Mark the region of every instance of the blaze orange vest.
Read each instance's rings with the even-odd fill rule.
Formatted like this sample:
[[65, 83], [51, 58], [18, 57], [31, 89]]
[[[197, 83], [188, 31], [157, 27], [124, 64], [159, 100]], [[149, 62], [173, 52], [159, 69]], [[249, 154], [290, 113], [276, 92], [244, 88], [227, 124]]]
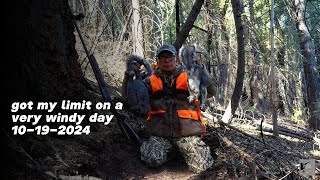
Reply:
[[[196, 110], [184, 109], [182, 109], [176, 110], [179, 117], [182, 118], [186, 118], [194, 120], [200, 120], [202, 125], [204, 126], [204, 132], [201, 136], [202, 138], [206, 130], [205, 122], [203, 119], [201, 115], [201, 111], [199, 107], [199, 103], [197, 100], [193, 103], [196, 105]], [[186, 72], [182, 72], [175, 79], [174, 78], [170, 84], [170, 88], [171, 87], [175, 84], [175, 89], [177, 90], [188, 91], [188, 75]], [[159, 77], [154, 74], [153, 73], [150, 77], [150, 82], [152, 90], [152, 94], [163, 90], [163, 83], [160, 77]], [[149, 121], [152, 120], [150, 115], [161, 114], [165, 113], [165, 110], [161, 109], [162, 110], [152, 110], [152, 109], [148, 112], [148, 116], [147, 120]]]

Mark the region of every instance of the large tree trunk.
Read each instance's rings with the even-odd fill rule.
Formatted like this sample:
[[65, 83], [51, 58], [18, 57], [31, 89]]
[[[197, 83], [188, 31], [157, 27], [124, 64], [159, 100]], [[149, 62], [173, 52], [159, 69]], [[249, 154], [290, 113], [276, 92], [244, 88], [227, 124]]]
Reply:
[[[9, 51], [11, 52], [9, 62], [13, 63], [9, 67], [13, 69], [4, 78], [10, 78], [9, 83], [5, 86], [10, 92], [6, 94], [9, 98], [10, 107], [13, 102], [25, 102], [34, 101], [33, 111], [27, 110], [15, 114], [47, 114], [47, 111], [36, 111], [36, 102], [60, 102], [63, 100], [68, 100], [80, 102], [84, 100], [92, 100], [88, 92], [85, 87], [83, 75], [78, 61], [78, 56], [75, 47], [76, 38], [75, 40], [74, 29], [70, 17], [67, 13], [63, 0], [36, 0], [32, 1], [26, 0], [22, 0], [12, 6], [10, 20], [16, 26], [11, 26], [11, 33], [14, 28], [14, 33], [10, 38], [11, 45]], [[23, 176], [28, 172], [35, 172], [27, 167], [27, 165], [35, 166], [20, 150], [16, 150], [13, 139], [15, 139], [19, 148], [25, 148], [32, 158], [39, 154], [33, 154], [28, 148], [40, 147], [38, 146], [31, 147], [36, 143], [42, 143], [43, 136], [36, 136], [36, 134], [29, 133], [22, 136], [12, 136], [11, 126], [13, 126], [10, 114], [9, 118], [3, 119], [2, 123], [7, 123], [2, 127], [8, 127], [7, 133], [11, 138], [4, 148], [6, 152], [4, 162], [6, 165], [6, 171], [3, 179], [16, 179], [31, 178]], [[52, 128], [59, 124], [47, 124]], [[55, 108], [55, 112], [59, 111], [63, 113], [60, 108]], [[39, 124], [43, 124], [46, 121], [42, 118]], [[28, 128], [32, 123], [24, 123]], [[42, 170], [37, 171], [40, 177]], [[33, 152], [41, 152], [38, 150], [34, 150]], [[76, 111], [69, 111], [70, 114]], [[43, 175], [40, 179], [44, 179]], [[81, 114], [85, 112], [78, 112]]]
[[174, 45], [178, 52], [187, 38], [191, 29], [192, 29], [194, 23], [197, 17], [200, 12], [202, 6], [204, 2], [204, 0], [196, 0], [196, 1], [193, 6], [191, 11], [188, 16], [186, 21], [183, 26], [180, 32], [178, 37], [175, 42]]
[[78, 56], [75, 47], [75, 36], [73, 33], [74, 28], [68, 15], [65, 10], [62, 0], [52, 1], [44, 1], [38, 0], [31, 3], [26, 0], [19, 2], [23, 5], [17, 7], [19, 13], [14, 20], [17, 32], [14, 37], [15, 41], [15, 51], [13, 60], [15, 65], [15, 70], [11, 75], [15, 82], [11, 84], [12, 86], [13, 99], [17, 101], [32, 100], [47, 100], [56, 101], [64, 99], [83, 99], [84, 89], [83, 80], [84, 80], [80, 66], [77, 60]]
[[239, 104], [240, 99], [242, 92], [244, 78], [245, 72], [245, 51], [244, 32], [244, 28], [242, 16], [242, 13], [244, 13], [243, 4], [244, 3], [240, 0], [231, 0], [232, 6], [235, 22], [237, 38], [238, 56], [237, 76], [233, 93], [227, 109], [224, 115], [223, 116], [222, 121], [227, 122], [228, 122], [235, 112]]
[[306, 26], [305, 19], [304, 20], [305, 7], [304, 0], [294, 0], [294, 8], [296, 16], [296, 26], [301, 40], [300, 45], [304, 59], [303, 60], [303, 68], [305, 76], [306, 96], [306, 105], [309, 110], [310, 118], [308, 119], [309, 127], [313, 129], [320, 129], [320, 112], [319, 108], [320, 98], [320, 84], [318, 75], [316, 71], [316, 63], [314, 47], [312, 41], [310, 34]]

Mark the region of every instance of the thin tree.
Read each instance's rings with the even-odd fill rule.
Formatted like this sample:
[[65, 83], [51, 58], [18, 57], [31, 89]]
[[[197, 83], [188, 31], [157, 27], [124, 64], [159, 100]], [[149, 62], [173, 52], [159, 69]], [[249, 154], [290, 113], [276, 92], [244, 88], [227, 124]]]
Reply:
[[180, 5], [180, 0], [176, 0], [175, 3], [176, 17], [176, 38], [177, 40], [180, 32], [180, 8], [179, 3]]
[[132, 24], [133, 42], [133, 54], [138, 55], [142, 57], [144, 56], [144, 50], [142, 45], [143, 40], [142, 31], [142, 26], [140, 18], [140, 9], [139, 0], [132, 0], [132, 4], [133, 14], [132, 13], [133, 20]]
[[273, 129], [273, 135], [275, 136], [279, 136], [278, 124], [277, 119], [276, 93], [276, 87], [274, 73], [274, 68], [275, 64], [274, 59], [274, 47], [275, 43], [274, 36], [274, 0], [272, 0], [271, 7], [271, 18], [270, 16], [271, 23], [270, 28], [271, 46], [271, 79], [272, 97], [272, 111]]
[[191, 29], [192, 29], [194, 23], [197, 18], [197, 17], [200, 12], [201, 8], [204, 3], [204, 0], [196, 0], [196, 1], [193, 6], [188, 16], [186, 21], [181, 29], [179, 34], [174, 44], [174, 45], [178, 52], [179, 48], [180, 49], [187, 38]]
[[222, 120], [223, 122], [228, 123], [230, 119], [231, 119], [237, 108], [239, 103], [242, 92], [244, 78], [245, 72], [245, 49], [244, 32], [244, 28], [242, 16], [243, 12], [244, 12], [243, 3], [241, 0], [231, 0], [234, 17], [236, 29], [237, 38], [238, 58], [237, 72], [237, 76], [234, 89], [232, 96], [225, 113], [224, 114]]

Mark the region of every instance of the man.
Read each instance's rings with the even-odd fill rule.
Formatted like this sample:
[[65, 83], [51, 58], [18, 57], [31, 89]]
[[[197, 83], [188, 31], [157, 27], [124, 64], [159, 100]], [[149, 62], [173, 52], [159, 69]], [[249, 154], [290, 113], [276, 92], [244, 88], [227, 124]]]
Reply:
[[157, 66], [152, 75], [145, 79], [145, 83], [149, 91], [150, 103], [151, 110], [148, 113], [147, 124], [147, 128], [151, 136], [149, 139], [143, 142], [140, 148], [141, 156], [141, 160], [145, 162], [148, 166], [155, 167], [160, 166], [168, 160], [168, 153], [174, 148], [178, 148], [185, 160], [190, 170], [199, 173], [211, 167], [213, 163], [213, 159], [210, 153], [210, 149], [201, 139], [205, 132], [205, 123], [201, 116], [198, 100], [190, 103], [188, 100], [189, 92], [187, 82], [188, 74], [182, 70], [181, 66], [176, 63], [176, 49], [171, 45], [162, 45], [157, 52]]

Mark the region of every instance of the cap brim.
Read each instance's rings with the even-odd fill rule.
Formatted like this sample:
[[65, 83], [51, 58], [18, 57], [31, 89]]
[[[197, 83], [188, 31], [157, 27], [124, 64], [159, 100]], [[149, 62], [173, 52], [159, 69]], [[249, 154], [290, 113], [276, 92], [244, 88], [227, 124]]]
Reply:
[[166, 51], [171, 52], [173, 54], [175, 54], [175, 52], [170, 49], [164, 49], [160, 51], [159, 51], [157, 55], [157, 58], [162, 52]]

